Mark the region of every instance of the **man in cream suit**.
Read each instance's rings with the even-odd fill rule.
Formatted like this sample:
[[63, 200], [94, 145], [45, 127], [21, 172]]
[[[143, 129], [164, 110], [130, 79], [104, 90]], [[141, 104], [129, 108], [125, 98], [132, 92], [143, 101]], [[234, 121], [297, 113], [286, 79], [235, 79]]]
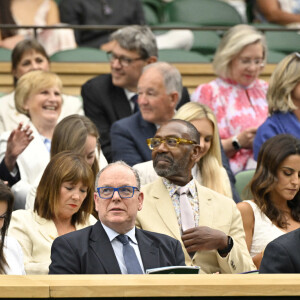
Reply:
[[[199, 143], [200, 139], [199, 134], [195, 127], [186, 121], [173, 119], [159, 128], [154, 138], [147, 141], [149, 146], [152, 150], [153, 165], [158, 175], [163, 177], [141, 188], [145, 196], [143, 210], [138, 213], [136, 224], [140, 228], [169, 235], [180, 241], [184, 252], [186, 265], [199, 265], [203, 273], [239, 273], [256, 269], [247, 249], [241, 216], [233, 200], [202, 186], [192, 178], [191, 169], [199, 159], [200, 151]], [[190, 215], [189, 219], [181, 209], [183, 201], [177, 190], [182, 187], [187, 187], [187, 204]], [[191, 226], [186, 226], [187, 221], [191, 222]]]

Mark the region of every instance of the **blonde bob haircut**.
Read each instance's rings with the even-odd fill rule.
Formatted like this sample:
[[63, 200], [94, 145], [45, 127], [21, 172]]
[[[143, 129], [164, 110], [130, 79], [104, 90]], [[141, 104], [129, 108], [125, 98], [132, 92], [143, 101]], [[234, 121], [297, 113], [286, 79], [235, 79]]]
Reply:
[[65, 182], [69, 182], [76, 184], [81, 181], [83, 185], [87, 187], [87, 195], [77, 213], [73, 214], [71, 221], [74, 226], [77, 223], [84, 224], [93, 210], [94, 175], [90, 167], [82, 156], [71, 151], [63, 151], [52, 157], [45, 170], [38, 186], [34, 206], [34, 211], [41, 217], [48, 220], [52, 220], [59, 215], [59, 205], [61, 185]]
[[15, 91], [15, 105], [18, 112], [24, 114], [30, 118], [28, 111], [23, 108], [26, 102], [31, 96], [36, 94], [42, 90], [45, 89], [56, 86], [61, 92], [62, 88], [62, 83], [60, 78], [54, 73], [48, 71], [38, 70], [34, 70], [36, 71], [31, 71], [25, 74], [18, 80]]
[[278, 63], [271, 76], [269, 83], [269, 87], [267, 93], [267, 98], [270, 115], [277, 111], [284, 112], [292, 111], [298, 108], [294, 104], [292, 97], [292, 93], [295, 88], [300, 82], [300, 54], [296, 52], [287, 56]]
[[[99, 138], [99, 134], [96, 126], [90, 119], [85, 116], [75, 114], [66, 117], [57, 124], [54, 130], [52, 138], [50, 155], [52, 157], [56, 154], [65, 150], [69, 150], [81, 155], [84, 155], [86, 142], [88, 135], [92, 136], [96, 138], [98, 145], [98, 158], [100, 153], [100, 146], [98, 142]], [[98, 160], [96, 155], [92, 168], [95, 177], [99, 171], [99, 167]]]
[[232, 61], [246, 46], [257, 43], [261, 43], [263, 47], [263, 57], [266, 61], [266, 57], [267, 47], [265, 38], [262, 33], [258, 31], [252, 26], [244, 24], [240, 24], [231, 28], [226, 32], [221, 41], [218, 47], [214, 57], [212, 65], [215, 72], [218, 76], [225, 78], [230, 78], [230, 66]]
[[228, 177], [226, 172], [222, 165], [220, 139], [219, 137], [217, 121], [213, 112], [210, 108], [205, 105], [199, 103], [193, 102], [188, 102], [179, 109], [175, 115], [174, 118], [183, 120], [191, 122], [191, 121], [201, 119], [206, 119], [210, 121], [213, 127], [213, 136], [210, 149], [208, 151], [205, 156], [201, 158], [198, 164], [201, 175], [202, 181], [202, 185], [227, 196], [232, 197], [231, 187], [229, 181], [224, 180], [224, 175]]

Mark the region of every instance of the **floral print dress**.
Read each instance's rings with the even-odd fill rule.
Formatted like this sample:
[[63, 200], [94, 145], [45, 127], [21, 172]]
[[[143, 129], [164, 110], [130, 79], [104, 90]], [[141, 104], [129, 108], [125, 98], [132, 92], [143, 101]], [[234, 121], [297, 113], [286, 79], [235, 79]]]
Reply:
[[[238, 134], [248, 128], [253, 127], [258, 127], [266, 120], [268, 113], [268, 105], [266, 99], [266, 94], [268, 86], [267, 82], [257, 79], [249, 86], [245, 87], [229, 79], [218, 78], [208, 83], [200, 85], [195, 91], [192, 96], [192, 101], [201, 103], [210, 107], [215, 114], [218, 123], [220, 138], [222, 139], [226, 139]], [[250, 149], [242, 149], [230, 158], [230, 165], [234, 173], [247, 169], [255, 168], [256, 164], [253, 158], [253, 151]]]

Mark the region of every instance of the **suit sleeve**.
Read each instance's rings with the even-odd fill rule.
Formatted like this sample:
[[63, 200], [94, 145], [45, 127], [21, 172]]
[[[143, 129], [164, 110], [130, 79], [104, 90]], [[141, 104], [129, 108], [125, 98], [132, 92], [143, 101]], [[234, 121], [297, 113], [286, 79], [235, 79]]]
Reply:
[[11, 223], [10, 223], [8, 235], [14, 237], [19, 243], [23, 251], [24, 265], [26, 274], [36, 275], [34, 274], [47, 274], [50, 260], [49, 253], [42, 253], [43, 259], [39, 259], [33, 256], [33, 248], [38, 246], [34, 245], [32, 235], [34, 235], [35, 228], [31, 228], [32, 222], [29, 220], [27, 220], [28, 216], [29, 215], [23, 214], [24, 210], [16, 210], [12, 215]]
[[49, 267], [49, 274], [81, 274], [81, 271], [79, 266], [77, 262], [76, 264], [77, 259], [75, 258], [76, 254], [75, 254], [73, 249], [66, 239], [62, 236], [57, 238], [56, 238], [53, 243], [51, 249], [51, 263]]
[[240, 273], [255, 270], [256, 268], [249, 253], [246, 243], [245, 239], [245, 235], [242, 221], [240, 213], [236, 206], [234, 202], [232, 204], [232, 223], [228, 235], [232, 237], [234, 244], [232, 249], [227, 256], [223, 258], [217, 252], [217, 257], [222, 273], [229, 273], [227, 274], [236, 273]]
[[[266, 248], [264, 252], [263, 258], [261, 263], [259, 273], [296, 273], [294, 265], [288, 254], [288, 252], [286, 248], [281, 244], [275, 241], [269, 243]], [[297, 248], [292, 250], [297, 251]]]
[[185, 263], [185, 259], [184, 255], [180, 242], [177, 240], [175, 240], [175, 254], [176, 262], [176, 266], [183, 266], [187, 265]]
[[124, 161], [131, 166], [144, 161], [136, 146], [135, 142], [132, 137], [131, 133], [125, 127], [122, 120], [114, 123], [111, 128], [111, 147], [112, 157], [113, 161], [123, 160]]
[[111, 125], [106, 115], [106, 111], [101, 103], [104, 101], [98, 98], [102, 96], [97, 93], [98, 89], [94, 87], [96, 83], [89, 81], [82, 86], [81, 94], [83, 99], [84, 112], [86, 116], [91, 119], [96, 126], [100, 135], [101, 148], [108, 162], [112, 161], [111, 160], [110, 129]]
[[5, 163], [4, 159], [3, 159], [0, 164], [0, 179], [4, 181], [8, 181], [8, 184], [10, 187], [16, 183], [20, 180], [20, 174], [19, 169], [17, 164], [16, 163], [17, 171], [15, 175], [16, 176], [12, 176], [7, 167]]

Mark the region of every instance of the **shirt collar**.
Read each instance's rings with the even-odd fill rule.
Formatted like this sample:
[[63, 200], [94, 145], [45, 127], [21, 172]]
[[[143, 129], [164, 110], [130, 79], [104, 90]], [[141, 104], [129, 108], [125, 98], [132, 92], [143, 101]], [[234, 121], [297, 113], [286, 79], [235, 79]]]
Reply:
[[[102, 225], [107, 235], [111, 243], [118, 235], [120, 235], [119, 233], [108, 227], [101, 222]], [[134, 227], [124, 235], [127, 235], [133, 243], [138, 244], [135, 234], [135, 227]]]
[[126, 89], [124, 89], [125, 94], [129, 102], [133, 96], [137, 94], [136, 92], [133, 92]]
[[[171, 182], [167, 179], [166, 178], [162, 178], [163, 182], [167, 189], [171, 197], [175, 194], [180, 186], [177, 185]], [[195, 184], [194, 178], [192, 178], [192, 180], [185, 185], [189, 190], [193, 198], [196, 197], [196, 193]]]

